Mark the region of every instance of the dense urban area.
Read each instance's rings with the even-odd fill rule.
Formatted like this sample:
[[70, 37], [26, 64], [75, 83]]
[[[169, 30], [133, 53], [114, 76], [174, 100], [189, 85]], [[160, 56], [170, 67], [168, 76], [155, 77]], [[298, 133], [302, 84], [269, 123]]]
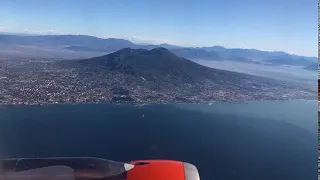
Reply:
[[0, 61], [0, 105], [37, 105], [63, 103], [141, 103], [210, 103], [218, 101], [238, 101], [261, 100], [310, 99], [315, 98], [316, 94], [298, 87], [293, 87], [282, 82], [272, 85], [273, 81], [267, 82], [261, 82], [259, 78], [239, 79], [235, 79], [231, 81], [221, 79], [218, 83], [206, 82], [194, 84], [172, 78], [159, 80], [155, 77], [151, 79], [147, 77], [127, 74], [119, 71], [111, 71], [103, 69], [90, 70], [77, 67], [67, 67], [61, 66], [55, 61], [51, 59], [31, 58], [14, 57], [2, 57]]

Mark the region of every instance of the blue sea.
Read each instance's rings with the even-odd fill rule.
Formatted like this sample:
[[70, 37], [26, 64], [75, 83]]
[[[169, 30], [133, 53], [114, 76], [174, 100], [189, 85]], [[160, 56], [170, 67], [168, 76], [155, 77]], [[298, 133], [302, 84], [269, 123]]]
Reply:
[[118, 161], [127, 161], [141, 159], [169, 159], [190, 162], [198, 167], [201, 179], [210, 180], [310, 180], [317, 178], [317, 101], [291, 100], [289, 101], [255, 101], [243, 103], [215, 103], [211, 105], [182, 104], [168, 105], [121, 105], [99, 104], [63, 105], [33, 106], [21, 106], [0, 108], [0, 140], [3, 157], [37, 157], [60, 156], [90, 156], [110, 159]]

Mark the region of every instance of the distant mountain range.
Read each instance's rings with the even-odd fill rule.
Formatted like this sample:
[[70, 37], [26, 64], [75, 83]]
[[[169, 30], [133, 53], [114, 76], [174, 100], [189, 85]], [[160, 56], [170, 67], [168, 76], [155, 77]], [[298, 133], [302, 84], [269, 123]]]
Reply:
[[319, 67], [317, 62], [315, 62], [305, 67], [304, 69], [314, 71], [318, 71], [318, 67]]
[[276, 66], [281, 65], [287, 65], [308, 66], [317, 61], [317, 57], [307, 57], [289, 54], [284, 52], [272, 52], [256, 50], [256, 49], [225, 48], [221, 46], [205, 47], [200, 47], [196, 48], [190, 47], [181, 47], [168, 44], [154, 45], [145, 45], [135, 44], [127, 40], [112, 38], [104, 39], [96, 37], [83, 35], [44, 35], [40, 36], [24, 35], [0, 34], [0, 44], [21, 45], [46, 46], [57, 46], [71, 51], [92, 52], [100, 52], [111, 53], [120, 50], [124, 48], [143, 49], [149, 50], [160, 47], [166, 48], [178, 56], [194, 60], [228, 60], [255, 63], [259, 63]]
[[83, 48], [89, 48], [93, 50], [96, 49], [99, 51], [103, 49], [107, 52], [116, 51], [125, 47], [131, 47], [135, 45], [127, 40], [111, 38], [107, 39], [103, 39], [91, 36], [77, 35], [54, 35], [30, 36], [8, 35], [0, 35], [0, 43], [4, 44], [17, 45], [27, 45], [50, 46], [64, 46], [67, 48], [73, 47], [73, 50], [83, 50]]

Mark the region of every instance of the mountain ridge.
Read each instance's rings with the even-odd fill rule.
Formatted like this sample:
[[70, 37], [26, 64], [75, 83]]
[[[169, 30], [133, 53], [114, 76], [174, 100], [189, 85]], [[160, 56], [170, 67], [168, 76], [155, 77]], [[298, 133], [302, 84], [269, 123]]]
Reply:
[[49, 45], [62, 46], [64, 49], [72, 51], [103, 52], [109, 53], [117, 51], [124, 48], [146, 49], [149, 50], [159, 47], [163, 47], [167, 48], [177, 55], [188, 59], [197, 60], [229, 60], [256, 63], [257, 60], [267, 64], [301, 65], [306, 66], [317, 61], [317, 57], [310, 57], [294, 55], [279, 51], [264, 51], [253, 49], [230, 48], [226, 48], [222, 46], [202, 47], [184, 47], [167, 44], [153, 45], [152, 44], [146, 45], [136, 44], [124, 39], [110, 38], [106, 38], [106, 39], [93, 36], [83, 35], [30, 35], [26, 36], [20, 35], [0, 35], [0, 44], [29, 45], [36, 45], [40, 46]]

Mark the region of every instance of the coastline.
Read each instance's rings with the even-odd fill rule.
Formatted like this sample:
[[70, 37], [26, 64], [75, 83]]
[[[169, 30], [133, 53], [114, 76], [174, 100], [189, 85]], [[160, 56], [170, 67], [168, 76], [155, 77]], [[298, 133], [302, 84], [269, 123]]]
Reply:
[[266, 102], [275, 101], [279, 102], [294, 101], [298, 100], [299, 101], [306, 101], [310, 102], [317, 101], [317, 100], [306, 99], [302, 99], [296, 98], [298, 99], [292, 99], [274, 100], [270, 100], [266, 99], [262, 100], [258, 100], [238, 101], [226, 101], [228, 100], [220, 101], [199, 102], [186, 103], [184, 102], [177, 102], [157, 103], [145, 103], [141, 102], [137, 103], [133, 102], [122, 102], [118, 103], [116, 102], [82, 102], [62, 103], [56, 103], [36, 104], [0, 104], [0, 108], [22, 107], [41, 107], [59, 105], [110, 105], [114, 105], [118, 106], [125, 105], [139, 106], [139, 107], [143, 106], [158, 105], [188, 105], [192, 104], [197, 105], [209, 105], [207, 106], [215, 105], [223, 103], [224, 104], [244, 104], [258, 102]]

